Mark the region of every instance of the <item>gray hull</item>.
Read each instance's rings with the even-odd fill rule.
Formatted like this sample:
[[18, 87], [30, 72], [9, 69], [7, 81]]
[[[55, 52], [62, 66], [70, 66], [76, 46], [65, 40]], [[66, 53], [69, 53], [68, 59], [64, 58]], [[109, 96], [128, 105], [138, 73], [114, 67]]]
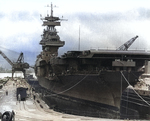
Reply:
[[123, 92], [123, 94], [122, 95], [120, 112], [121, 114], [121, 118], [124, 119], [144, 119], [142, 120], [146, 119], [150, 119], [150, 106], [146, 104], [149, 103], [150, 103], [150, 96], [148, 92], [149, 91], [142, 90], [138, 90], [143, 93], [143, 95], [139, 95], [146, 101], [143, 101], [132, 89], [128, 88]]
[[[47, 79], [43, 77], [38, 77], [39, 83], [43, 87], [48, 89], [51, 93], [50, 94], [46, 96], [45, 101], [56, 110], [62, 111], [68, 113], [72, 111], [73, 114], [83, 115], [87, 114], [89, 116], [103, 117], [110, 118], [118, 118], [119, 116], [120, 103], [121, 95], [122, 91], [126, 89], [127, 85], [128, 85], [124, 78], [122, 77], [120, 72], [101, 72], [101, 74], [90, 74], [66, 75], [58, 76], [56, 80]], [[140, 75], [137, 73], [131, 74], [133, 73], [124, 72], [124, 75], [131, 84], [135, 83], [136, 78]]]
[[[51, 3], [51, 16], [47, 15], [43, 20], [43, 24], [46, 28], [41, 36], [42, 38], [40, 42], [42, 46], [42, 51], [37, 57], [35, 68], [35, 73], [39, 81], [39, 84], [48, 90], [49, 94], [45, 96], [45, 100], [50, 106], [56, 110], [81, 115], [102, 117], [111, 118], [118, 118], [120, 106], [121, 95], [128, 85], [127, 79], [131, 85], [134, 85], [140, 74], [139, 70], [144, 73], [143, 67], [145, 66], [145, 69], [148, 73], [149, 67], [148, 61], [150, 58], [150, 53], [148, 52], [135, 50], [127, 51], [130, 46], [133, 42], [138, 36], [135, 37], [125, 43], [116, 50], [101, 49], [95, 50], [95, 49], [80, 51], [68, 51], [62, 55], [63, 56], [58, 57], [58, 49], [64, 46], [65, 42], [61, 41], [55, 26], [60, 26], [60, 18], [53, 16], [53, 6]], [[120, 73], [124, 70], [124, 76]]]

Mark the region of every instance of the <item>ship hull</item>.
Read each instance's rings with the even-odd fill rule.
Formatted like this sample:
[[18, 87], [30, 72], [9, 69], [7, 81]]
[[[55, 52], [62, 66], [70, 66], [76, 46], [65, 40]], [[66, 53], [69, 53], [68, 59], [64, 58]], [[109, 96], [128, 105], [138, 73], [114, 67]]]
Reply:
[[54, 109], [55, 110], [80, 115], [99, 117], [110, 118], [119, 118], [119, 114], [121, 94], [123, 90], [125, 90], [128, 85], [126, 81], [128, 80], [132, 84], [136, 82], [136, 78], [141, 74], [137, 73], [133, 73], [123, 72], [124, 77], [123, 78], [121, 72], [111, 72], [105, 71], [98, 74], [93, 74], [63, 75], [57, 76], [57, 80], [53, 80], [38, 76], [38, 80], [40, 85], [50, 91], [48, 95], [44, 97], [44, 99], [50, 107]]
[[123, 92], [121, 100], [121, 104], [120, 111], [122, 120], [123, 119], [150, 119], [150, 106], [147, 104], [150, 104], [150, 97], [149, 93], [147, 94], [145, 94], [147, 93], [141, 90], [139, 91], [141, 91], [146, 95], [137, 95], [133, 90], [133, 89], [128, 88]]

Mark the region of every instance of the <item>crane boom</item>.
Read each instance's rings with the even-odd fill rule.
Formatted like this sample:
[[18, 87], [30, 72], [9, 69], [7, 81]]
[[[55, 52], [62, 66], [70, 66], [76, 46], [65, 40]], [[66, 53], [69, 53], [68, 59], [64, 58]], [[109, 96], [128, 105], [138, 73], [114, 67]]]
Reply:
[[12, 66], [14, 65], [8, 57], [1, 51], [0, 52], [0, 53], [7, 62]]
[[17, 63], [22, 63], [20, 62], [24, 63], [24, 57], [22, 51], [18, 58]]
[[15, 71], [22, 71], [24, 75], [25, 78], [25, 72], [26, 74], [25, 69], [27, 69], [29, 68], [29, 64], [28, 63], [24, 63], [24, 57], [22, 51], [21, 54], [20, 54], [18, 59], [17, 62], [12, 63], [12, 62], [1, 50], [0, 53], [3, 57], [12, 67], [12, 79], [13, 77], [13, 73], [14, 75]]
[[132, 38], [122, 45], [116, 50], [118, 50], [127, 51], [128, 49], [131, 45], [138, 37], [139, 36], [136, 36]]

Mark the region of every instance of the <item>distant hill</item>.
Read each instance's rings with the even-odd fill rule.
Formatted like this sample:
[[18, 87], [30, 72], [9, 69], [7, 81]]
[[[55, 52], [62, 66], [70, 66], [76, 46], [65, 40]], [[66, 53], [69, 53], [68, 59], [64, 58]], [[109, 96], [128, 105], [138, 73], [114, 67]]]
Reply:
[[[27, 51], [23, 52], [24, 54], [24, 62], [30, 63], [29, 64], [30, 66], [34, 66], [36, 59], [37, 55], [41, 52], [32, 52]], [[19, 53], [11, 50], [0, 48], [0, 49], [12, 62], [16, 62], [21, 52]], [[0, 55], [0, 67], [7, 69], [11, 69], [11, 65]]]

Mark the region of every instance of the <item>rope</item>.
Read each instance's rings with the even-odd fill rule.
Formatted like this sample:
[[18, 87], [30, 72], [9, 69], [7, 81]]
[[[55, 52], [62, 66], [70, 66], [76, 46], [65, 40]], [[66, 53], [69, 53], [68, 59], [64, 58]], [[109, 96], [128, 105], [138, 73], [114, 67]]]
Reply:
[[121, 70], [121, 73], [123, 77], [128, 84], [128, 85], [132, 87], [131, 89], [136, 93], [139, 98], [149, 106], [150, 106], [150, 104], [138, 94], [131, 84], [130, 84], [126, 78], [123, 74]]
[[84, 80], [90, 73], [88, 74], [81, 79], [81, 80], [71, 87], [65, 90], [55, 94], [47, 95], [48, 96], [58, 96], [56, 95], [64, 93], [70, 90], [76, 86]]

